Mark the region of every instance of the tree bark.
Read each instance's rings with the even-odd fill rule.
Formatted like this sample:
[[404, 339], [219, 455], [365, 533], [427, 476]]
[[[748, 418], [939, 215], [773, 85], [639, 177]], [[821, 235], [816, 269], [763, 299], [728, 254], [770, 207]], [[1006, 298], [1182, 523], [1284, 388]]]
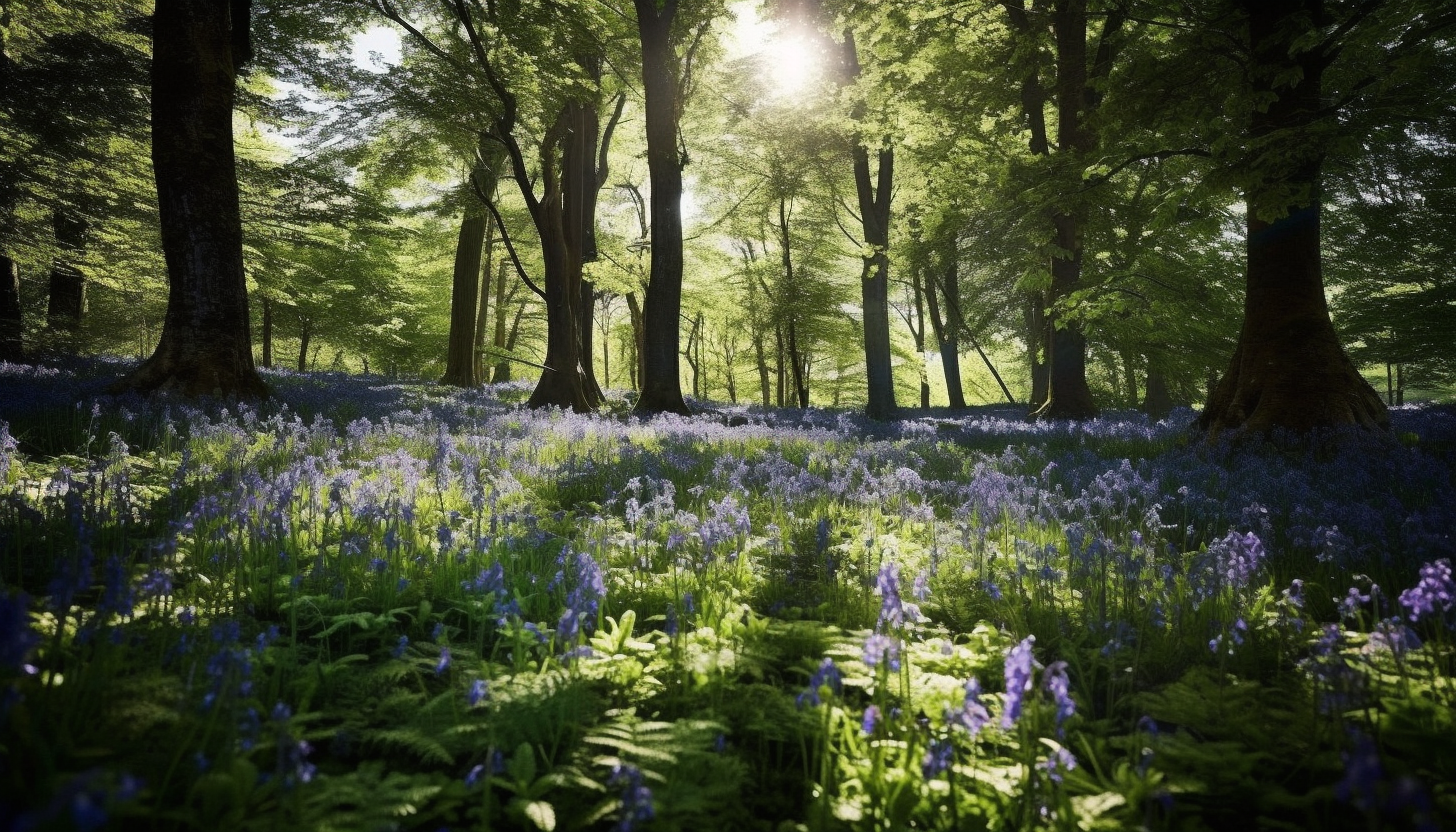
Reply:
[[[506, 309], [507, 291], [507, 261], [503, 258], [497, 269], [496, 284], [496, 304], [494, 334], [492, 343], [496, 350], [505, 350], [507, 343], [507, 313]], [[491, 379], [492, 383], [502, 383], [510, 380], [511, 371], [510, 362], [503, 359], [496, 362]]]
[[[947, 390], [949, 407], [953, 409], [963, 409], [967, 407], [961, 375], [955, 317], [951, 317], [949, 321], [943, 315], [937, 296], [937, 282], [932, 278], [926, 282], [926, 296], [931, 326], [939, 348]], [[958, 294], [958, 265], [953, 257], [946, 271], [944, 292], [947, 307], [951, 307], [954, 299]]]
[[677, 143], [681, 106], [679, 80], [680, 59], [673, 52], [672, 25], [679, 6], [678, 0], [634, 0], [642, 50], [647, 152], [651, 191], [651, 240], [650, 275], [645, 304], [642, 389], [634, 410], [646, 414], [672, 412], [686, 415], [690, 412], [682, 394], [679, 364], [683, 255], [681, 207], [682, 185], [682, 164]]
[[920, 272], [916, 271], [912, 276], [915, 315], [916, 325], [912, 332], [917, 353], [921, 360], [920, 383], [920, 407], [930, 408], [930, 388], [925, 360], [926, 335], [927, 331], [925, 309], [925, 283]]
[[475, 373], [475, 326], [479, 310], [479, 281], [487, 223], [485, 213], [473, 205], [462, 217], [455, 254], [451, 299], [451, 310], [446, 369], [439, 383], [459, 387], [475, 387], [478, 382]]
[[163, 248], [169, 276], [168, 306], [160, 341], [153, 355], [113, 386], [113, 390], [174, 390], [186, 395], [267, 396], [267, 388], [254, 367], [250, 336], [232, 125], [237, 66], [249, 55], [247, 3], [157, 0], [153, 21], [152, 108], [152, 154], [157, 185]]
[[1150, 366], [1146, 379], [1146, 391], [1141, 410], [1152, 419], [1159, 420], [1167, 417], [1172, 411], [1174, 404], [1166, 382], [1166, 378], [1162, 372]]
[[643, 311], [635, 292], [629, 292], [626, 296], [628, 305], [630, 322], [633, 334], [633, 366], [631, 376], [631, 382], [634, 389], [640, 390], [644, 373], [645, 320]]
[[1222, 431], [1265, 434], [1277, 428], [1303, 432], [1322, 427], [1352, 425], [1381, 430], [1389, 429], [1388, 410], [1345, 353], [1332, 326], [1324, 290], [1320, 257], [1320, 173], [1324, 151], [1318, 142], [1309, 140], [1320, 120], [1332, 117], [1321, 112], [1322, 51], [1303, 44], [1324, 24], [1322, 0], [1246, 0], [1241, 4], [1248, 20], [1253, 59], [1254, 98], [1275, 97], [1265, 110], [1255, 109], [1250, 122], [1250, 140], [1261, 148], [1251, 161], [1246, 199], [1246, 296], [1243, 322], [1231, 365], [1214, 390], [1198, 424], [1212, 436]]
[[262, 313], [262, 330], [261, 334], [262, 366], [268, 368], [273, 367], [273, 305], [270, 298], [265, 297], [261, 299]]
[[486, 216], [486, 237], [484, 245], [483, 262], [480, 272], [479, 301], [475, 316], [474, 339], [471, 352], [474, 376], [477, 382], [482, 384], [487, 381], [487, 364], [485, 358], [485, 339], [491, 323], [490, 299], [493, 291], [494, 265], [495, 225], [492, 217]]
[[24, 331], [23, 308], [21, 303], [19, 273], [17, 262], [8, 256], [0, 255], [0, 361], [19, 363], [25, 360], [23, 336]]
[[300, 320], [300, 345], [297, 362], [297, 371], [301, 373], [306, 372], [308, 368], [308, 354], [311, 343], [312, 323], [307, 317]]
[[[886, 145], [878, 149], [875, 171], [871, 171], [868, 148], [863, 136], [856, 136], [852, 149], [853, 165], [862, 231], [867, 252], [862, 258], [861, 291], [868, 394], [866, 414], [870, 419], [885, 420], [894, 418], [896, 411], [891, 355], [888, 294], [889, 256], [889, 231], [893, 176], [893, 150]], [[859, 76], [860, 68], [853, 33], [846, 31], [844, 48], [846, 71], [851, 81]], [[864, 104], [856, 104], [852, 117], [857, 123], [865, 118]]]

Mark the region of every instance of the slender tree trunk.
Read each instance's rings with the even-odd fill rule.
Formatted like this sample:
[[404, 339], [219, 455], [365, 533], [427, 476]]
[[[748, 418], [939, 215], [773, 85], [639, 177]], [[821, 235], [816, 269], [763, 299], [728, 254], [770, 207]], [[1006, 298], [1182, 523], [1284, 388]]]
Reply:
[[1026, 314], [1026, 338], [1031, 389], [1029, 400], [1029, 404], [1034, 412], [1046, 403], [1049, 385], [1048, 358], [1050, 347], [1047, 337], [1047, 325], [1043, 305], [1045, 296], [1041, 293], [1034, 293], [1027, 299]]
[[1302, 432], [1325, 426], [1352, 425], [1383, 430], [1389, 427], [1388, 411], [1345, 353], [1331, 323], [1323, 285], [1320, 256], [1320, 175], [1324, 148], [1307, 137], [1318, 134], [1320, 120], [1333, 117], [1322, 113], [1321, 86], [1325, 58], [1308, 37], [1325, 25], [1322, 0], [1244, 0], [1254, 61], [1252, 76], [1256, 101], [1273, 95], [1267, 108], [1253, 110], [1249, 138], [1263, 147], [1251, 164], [1251, 183], [1246, 193], [1247, 263], [1244, 318], [1234, 356], [1198, 423], [1211, 434], [1224, 430], [1266, 433], [1278, 427]]
[[[948, 322], [943, 315], [937, 297], [937, 283], [933, 278], [927, 281], [926, 292], [930, 321], [939, 348], [947, 390], [949, 407], [953, 409], [965, 409], [966, 405], [959, 361], [958, 343], [955, 330], [957, 321], [952, 317]], [[952, 289], [958, 279], [958, 266], [953, 256], [946, 273], [944, 290], [949, 308], [954, 296], [958, 294], [958, 287], [953, 295]]]
[[927, 327], [926, 323], [924, 281], [921, 272], [917, 270], [912, 275], [912, 287], [916, 324], [912, 330], [916, 351], [921, 360], [920, 381], [920, 408], [930, 408], [930, 389], [927, 363], [925, 359]]
[[190, 2], [186, 0], [157, 0], [153, 17], [152, 116], [152, 154], [158, 194], [163, 248], [169, 275], [168, 307], [161, 337], [154, 354], [113, 388], [146, 392], [170, 388], [187, 395], [205, 394], [265, 397], [268, 389], [256, 372], [251, 345], [232, 128], [236, 71], [250, 55], [247, 2]]
[[273, 305], [271, 299], [265, 296], [261, 299], [262, 313], [262, 330], [261, 334], [262, 366], [268, 368], [273, 367]]
[[485, 346], [486, 334], [491, 325], [490, 304], [491, 295], [493, 291], [494, 266], [495, 224], [492, 217], [486, 216], [486, 235], [482, 266], [480, 272], [479, 302], [475, 317], [474, 338], [471, 352], [474, 377], [477, 383], [485, 383], [487, 379], [487, 363], [485, 357]]
[[776, 361], [775, 365], [776, 377], [776, 406], [781, 407], [786, 406], [787, 369], [786, 342], [783, 326], [778, 326], [775, 331], [776, 345]]
[[631, 380], [634, 390], [640, 390], [644, 376], [645, 346], [645, 319], [641, 305], [638, 301], [636, 292], [629, 292], [626, 296], [628, 305], [630, 322], [633, 334], [633, 367], [631, 375]]
[[[496, 287], [495, 322], [492, 344], [497, 351], [504, 351], [507, 347], [507, 276], [508, 262], [504, 257], [497, 267]], [[491, 379], [492, 383], [499, 383], [509, 381], [511, 372], [509, 361], [502, 359], [497, 361]]]
[[478, 383], [474, 371], [475, 327], [479, 310], [479, 281], [487, 222], [485, 214], [473, 205], [462, 217], [455, 254], [451, 299], [451, 311], [446, 370], [439, 383], [459, 387], [474, 387]]
[[753, 343], [760, 384], [761, 399], [764, 407], [768, 407], [772, 405], [770, 375], [766, 353], [764, 333], [760, 330], [756, 330], [753, 337]]
[[679, 355], [683, 259], [681, 200], [683, 189], [678, 143], [678, 127], [681, 111], [680, 60], [673, 52], [672, 26], [679, 6], [678, 0], [634, 0], [642, 49], [647, 152], [651, 191], [651, 268], [644, 312], [645, 329], [642, 389], [635, 408], [640, 413], [690, 413], [681, 390]]
[[306, 372], [308, 368], [308, 361], [309, 349], [311, 344], [312, 322], [306, 318], [300, 320], [300, 345], [297, 364], [297, 370], [301, 373]]
[[23, 308], [21, 303], [19, 273], [17, 262], [8, 256], [0, 255], [0, 361], [19, 363], [25, 360], [23, 336], [24, 331]]

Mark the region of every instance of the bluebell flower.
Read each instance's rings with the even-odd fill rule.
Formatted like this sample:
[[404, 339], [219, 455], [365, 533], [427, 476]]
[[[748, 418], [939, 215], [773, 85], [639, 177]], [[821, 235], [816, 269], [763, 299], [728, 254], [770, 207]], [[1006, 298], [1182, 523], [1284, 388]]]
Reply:
[[978, 679], [973, 677], [965, 683], [963, 704], [960, 709], [946, 709], [945, 719], [948, 725], [965, 729], [973, 739], [990, 721], [989, 711], [980, 700], [982, 691]]
[[929, 780], [948, 770], [952, 765], [954, 758], [954, 744], [948, 739], [935, 738], [930, 742], [922, 759], [922, 774], [925, 780]]
[[1414, 587], [1404, 590], [1399, 597], [1400, 604], [1408, 610], [1409, 621], [1416, 622], [1422, 617], [1449, 611], [1456, 602], [1456, 582], [1453, 582], [1452, 569], [1449, 559], [1441, 559], [1423, 565], [1420, 571], [1420, 579]]
[[1058, 736], [1064, 735], [1064, 722], [1075, 714], [1076, 706], [1070, 695], [1070, 682], [1067, 672], [1067, 662], [1057, 661], [1048, 666], [1044, 672], [1043, 681], [1044, 688], [1052, 694], [1056, 709], [1056, 721]]
[[642, 772], [635, 766], [628, 764], [615, 765], [608, 781], [608, 785], [621, 787], [621, 814], [614, 828], [617, 832], [631, 832], [641, 823], [654, 817], [655, 813], [652, 802], [652, 792], [645, 784]]
[[842, 691], [842, 675], [832, 659], [825, 657], [811, 677], [808, 688], [797, 697], [796, 701], [799, 707], [820, 705], [825, 692], [836, 695]]
[[470, 707], [475, 707], [487, 697], [487, 682], [483, 679], [477, 678], [473, 680], [467, 693], [467, 702]]
[[407, 635], [401, 635], [395, 645], [391, 652], [392, 657], [397, 659], [403, 657], [410, 643], [410, 641]]
[[1006, 686], [1006, 700], [1001, 722], [1002, 727], [1008, 729], [1014, 726], [1021, 714], [1025, 695], [1032, 691], [1034, 660], [1032, 645], [1036, 639], [1033, 635], [1029, 635], [1009, 651], [1004, 662], [1004, 671]]
[[877, 667], [883, 660], [890, 671], [899, 671], [901, 666], [900, 659], [900, 639], [880, 633], [872, 633], [866, 641], [863, 650], [863, 662], [870, 667]]
[[862, 718], [861, 726], [862, 734], [866, 736], [872, 735], [875, 731], [881, 719], [881, 712], [878, 706], [872, 704], [867, 707]]
[[437, 675], [445, 672], [451, 666], [451, 655], [448, 645], [441, 647], [439, 658], [434, 670]]
[[1059, 746], [1046, 757], [1038, 763], [1038, 768], [1046, 772], [1050, 780], [1055, 783], [1062, 783], [1064, 772], [1071, 771], [1077, 767], [1077, 762], [1074, 756], [1064, 747]]

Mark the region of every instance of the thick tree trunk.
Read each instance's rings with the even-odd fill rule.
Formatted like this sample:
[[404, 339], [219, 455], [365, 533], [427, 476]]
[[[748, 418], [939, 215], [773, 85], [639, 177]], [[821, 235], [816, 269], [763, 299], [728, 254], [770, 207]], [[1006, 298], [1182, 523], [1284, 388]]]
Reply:
[[87, 311], [87, 285], [84, 275], [70, 259], [84, 254], [89, 223], [85, 220], [58, 209], [53, 214], [54, 237], [58, 248], [64, 254], [54, 258], [49, 276], [49, 290], [47, 316], [47, 326], [54, 330], [74, 331], [79, 327]]
[[[575, 296], [572, 300], [578, 346], [578, 369], [587, 399], [594, 409], [605, 397], [595, 373], [593, 350], [594, 287], [582, 277], [582, 266], [597, 259], [595, 216], [599, 185], [597, 165], [597, 154], [600, 119], [596, 102], [574, 102], [568, 106], [569, 133], [564, 142], [562, 178], [565, 184], [563, 229], [569, 254], [575, 259]], [[600, 76], [600, 62], [588, 60], [583, 62], [588, 68], [588, 74], [596, 79]]]
[[23, 310], [20, 294], [19, 270], [16, 261], [6, 255], [0, 255], [0, 360], [15, 363], [21, 362], [25, 359], [23, 338], [24, 329]]
[[268, 389], [255, 370], [251, 345], [232, 128], [236, 68], [247, 56], [248, 21], [243, 3], [157, 0], [153, 21], [152, 110], [152, 152], [158, 195], [163, 248], [169, 275], [168, 309], [156, 352], [113, 388], [147, 392], [168, 388], [189, 395], [207, 394], [264, 397]]
[[273, 305], [271, 299], [265, 297], [261, 299], [262, 313], [262, 330], [261, 334], [262, 366], [270, 369], [273, 365]]
[[679, 0], [634, 0], [642, 49], [647, 152], [651, 191], [651, 267], [644, 312], [645, 329], [642, 389], [634, 410], [647, 414], [666, 412], [685, 414], [690, 412], [683, 398], [679, 368], [679, 355], [683, 265], [683, 248], [681, 211], [682, 177], [677, 138], [681, 106], [677, 67], [680, 59], [673, 53], [672, 26]]
[[1150, 366], [1146, 380], [1146, 391], [1141, 410], [1152, 419], [1160, 420], [1168, 416], [1172, 411], [1174, 404], [1166, 382], [1166, 378], [1162, 372]]
[[1277, 428], [1303, 432], [1322, 427], [1348, 425], [1388, 430], [1390, 417], [1377, 392], [1365, 381], [1343, 350], [1331, 322], [1323, 286], [1320, 256], [1320, 172], [1324, 149], [1308, 138], [1326, 115], [1321, 113], [1322, 53], [1301, 44], [1324, 23], [1321, 0], [1245, 0], [1253, 53], [1255, 99], [1277, 95], [1266, 109], [1253, 111], [1249, 137], [1264, 148], [1251, 163], [1253, 178], [1247, 192], [1247, 263], [1244, 319], [1231, 365], [1216, 387], [1198, 424], [1212, 435], [1224, 430], [1265, 433]]
[[1027, 300], [1025, 319], [1028, 366], [1031, 384], [1029, 405], [1034, 412], [1046, 403], [1049, 384], [1049, 376], [1047, 360], [1048, 343], [1046, 318], [1043, 310], [1044, 294], [1037, 293], [1030, 296]]
[[479, 310], [479, 281], [487, 221], [485, 214], [472, 206], [462, 218], [455, 252], [451, 299], [451, 310], [446, 369], [439, 383], [461, 387], [474, 387], [479, 383], [475, 375], [475, 327]]
[[755, 352], [755, 358], [760, 384], [761, 399], [764, 407], [768, 407], [772, 405], [770, 374], [767, 358], [764, 335], [762, 331], [755, 331], [753, 338], [753, 344]]

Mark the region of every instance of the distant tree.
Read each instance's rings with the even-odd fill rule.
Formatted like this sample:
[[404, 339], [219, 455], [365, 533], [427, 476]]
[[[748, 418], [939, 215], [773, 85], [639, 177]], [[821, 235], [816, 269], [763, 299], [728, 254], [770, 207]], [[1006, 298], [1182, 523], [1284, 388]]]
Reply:
[[237, 70], [250, 59], [249, 0], [158, 0], [154, 16], [152, 84], [153, 158], [169, 284], [168, 306], [160, 341], [153, 355], [113, 386], [113, 390], [176, 390], [187, 395], [210, 394], [261, 398], [268, 391], [255, 369], [251, 344], [232, 122]]

